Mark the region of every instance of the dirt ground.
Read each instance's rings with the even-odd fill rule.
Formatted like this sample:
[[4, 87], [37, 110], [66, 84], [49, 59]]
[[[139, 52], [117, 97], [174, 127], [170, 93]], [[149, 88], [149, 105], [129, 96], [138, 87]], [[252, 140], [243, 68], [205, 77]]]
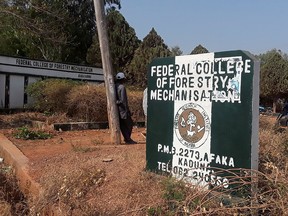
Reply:
[[[183, 186], [166, 181], [165, 176], [160, 176], [145, 170], [146, 158], [146, 145], [145, 138], [142, 134], [146, 129], [134, 127], [132, 137], [139, 144], [129, 145], [111, 145], [109, 130], [89, 130], [60, 132], [51, 129], [52, 122], [63, 122], [70, 121], [63, 116], [52, 116], [48, 117], [38, 113], [22, 113], [13, 115], [0, 115], [0, 131], [18, 147], [29, 159], [29, 174], [41, 187], [43, 191], [38, 198], [29, 203], [29, 211], [26, 215], [87, 216], [141, 215], [184, 215], [183, 210], [186, 214], [190, 207], [191, 215], [251, 215], [257, 207], [261, 215], [287, 215], [287, 160], [287, 138], [286, 129], [281, 127], [275, 127], [275, 116], [260, 116], [260, 132], [259, 171], [264, 173], [259, 177], [259, 188], [257, 200], [258, 206], [253, 208], [249, 214], [249, 206], [243, 206], [243, 202], [234, 207], [226, 206], [219, 202], [219, 193], [205, 192], [195, 189], [191, 189]], [[45, 140], [30, 140], [16, 139], [14, 134], [23, 126], [27, 125], [28, 120], [39, 120], [45, 123], [41, 130], [54, 136]], [[7, 208], [24, 209], [4, 203]], [[180, 202], [179, 198], [185, 195], [186, 198]], [[246, 203], [256, 203], [256, 200], [250, 201]], [[0, 200], [0, 215], [2, 209]], [[37, 128], [28, 128], [32, 130]]]
[[[97, 130], [67, 131], [59, 132], [52, 130], [48, 123], [43, 130], [53, 135], [52, 138], [44, 140], [30, 140], [16, 139], [14, 135], [19, 127], [25, 125], [24, 119], [28, 117], [14, 115], [7, 119], [7, 116], [0, 115], [0, 133], [2, 133], [16, 145], [29, 159], [29, 172], [33, 179], [41, 185], [45, 192], [35, 207], [35, 213], [48, 206], [56, 206], [60, 212], [68, 212], [73, 215], [89, 214], [112, 215], [146, 215], [142, 210], [154, 205], [157, 198], [159, 185], [154, 183], [153, 179], [157, 177], [145, 172], [146, 154], [146, 143], [145, 138], [142, 133], [145, 132], [145, 128], [133, 128], [132, 138], [139, 144], [128, 145], [124, 144], [118, 145], [111, 144], [109, 130]], [[159, 196], [159, 203], [161, 199]]]

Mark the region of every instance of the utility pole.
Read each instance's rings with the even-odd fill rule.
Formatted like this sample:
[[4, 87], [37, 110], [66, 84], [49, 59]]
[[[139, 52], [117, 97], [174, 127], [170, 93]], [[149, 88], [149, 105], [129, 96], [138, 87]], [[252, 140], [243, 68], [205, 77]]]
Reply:
[[120, 144], [121, 142], [120, 128], [119, 119], [118, 108], [116, 104], [116, 96], [114, 80], [113, 73], [111, 58], [109, 47], [108, 39], [108, 35], [107, 31], [105, 14], [104, 9], [105, 11], [104, 4], [104, 0], [94, 0], [94, 4], [96, 19], [96, 23], [98, 34], [100, 45], [101, 55], [104, 74], [105, 88], [106, 86], [107, 103], [108, 121], [111, 134], [111, 142], [116, 144]]

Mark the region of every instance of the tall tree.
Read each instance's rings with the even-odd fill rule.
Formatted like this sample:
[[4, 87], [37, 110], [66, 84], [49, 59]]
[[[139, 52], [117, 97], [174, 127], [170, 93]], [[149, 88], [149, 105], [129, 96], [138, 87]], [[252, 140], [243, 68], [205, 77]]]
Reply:
[[173, 46], [175, 47], [171, 47], [170, 52], [171, 50], [171, 56], [179, 56], [183, 54], [183, 52], [180, 48], [179, 46]]
[[[68, 14], [72, 21], [70, 24], [65, 26], [64, 29], [67, 34], [72, 36], [70, 43], [67, 43], [62, 54], [62, 59], [65, 61], [77, 63], [86, 63], [86, 58], [87, 52], [92, 43], [96, 31], [95, 14], [93, 3], [93, 0], [65, 0], [65, 8], [67, 8]], [[120, 9], [121, 7], [120, 0], [105, 0], [104, 2], [106, 5], [106, 10], [108, 11], [117, 7]]]
[[197, 54], [208, 53], [209, 51], [204, 47], [200, 44], [194, 48], [191, 52], [190, 54]]
[[68, 0], [65, 0], [65, 3], [69, 17], [71, 20], [70, 24], [63, 27], [63, 29], [69, 37], [70, 41], [63, 46], [63, 52], [61, 57], [64, 61], [68, 62], [81, 63], [86, 63], [86, 54], [88, 49], [92, 43], [92, 38], [96, 30], [95, 19], [95, 13], [93, 5], [93, 0], [76, 0], [72, 1]]
[[25, 55], [24, 51], [24, 47], [21, 43], [21, 41], [15, 29], [15, 25], [16, 25], [14, 17], [4, 12], [5, 9], [9, 7], [8, 2], [3, 0], [0, 0], [0, 54], [9, 55], [14, 55], [18, 54], [23, 56]]
[[147, 85], [147, 74], [148, 66], [152, 60], [153, 59], [159, 57], [164, 57], [171, 56], [171, 52], [168, 48], [163, 39], [157, 33], [153, 27], [152, 29], [149, 33], [143, 40], [139, 47], [136, 51], [134, 56], [131, 62], [126, 68], [127, 71], [130, 84], [136, 85], [144, 89]]
[[[114, 9], [109, 10], [106, 18], [107, 28], [109, 39], [109, 43], [112, 60], [113, 67], [115, 71], [123, 70], [126, 65], [130, 63], [134, 55], [135, 50], [139, 47], [140, 41], [136, 35], [135, 31], [128, 23], [125, 19], [120, 12]], [[102, 66], [99, 42], [98, 36], [97, 32], [93, 38], [93, 43], [88, 50], [87, 55], [87, 62], [94, 65], [98, 66]]]
[[[62, 45], [68, 42], [68, 37], [63, 31], [63, 26], [68, 22], [69, 18], [67, 13], [61, 9], [62, 3], [53, 1], [49, 2], [36, 0], [32, 1], [23, 1], [11, 1], [5, 8], [1, 8], [1, 16], [8, 16], [10, 22], [5, 22], [5, 29], [8, 25], [7, 32], [10, 36], [8, 40], [17, 40], [21, 45], [22, 49], [20, 54], [24, 54], [25, 57], [46, 59], [53, 60], [60, 60], [59, 53], [61, 53]], [[8, 28], [12, 24], [13, 31]], [[15, 54], [19, 54], [19, 50], [15, 50]]]
[[276, 50], [271, 50], [264, 54], [260, 55], [261, 62], [260, 75], [260, 96], [273, 101], [273, 110], [276, 111], [276, 103], [279, 98], [286, 97], [288, 96], [288, 61], [282, 57], [282, 53]]
[[[57, 0], [44, 1], [38, 0], [0, 0], [0, 21], [3, 27], [1, 33], [0, 44], [0, 53], [6, 53], [12, 55], [20, 55], [26, 57], [66, 62], [83, 63], [86, 61], [86, 53], [92, 42], [92, 38], [95, 31], [95, 14], [92, 0], [77, 0], [73, 1], [65, 0], [61, 1]], [[118, 6], [120, 9], [120, 0], [106, 0], [107, 8]], [[3, 44], [11, 44], [10, 50]]]

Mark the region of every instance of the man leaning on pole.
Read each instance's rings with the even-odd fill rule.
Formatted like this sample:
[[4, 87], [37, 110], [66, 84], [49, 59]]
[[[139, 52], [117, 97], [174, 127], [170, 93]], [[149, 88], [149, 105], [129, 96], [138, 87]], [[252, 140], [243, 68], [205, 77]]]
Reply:
[[131, 137], [133, 126], [133, 121], [131, 117], [131, 113], [129, 108], [127, 94], [124, 84], [126, 80], [125, 74], [122, 72], [118, 72], [116, 76], [115, 86], [116, 92], [116, 103], [118, 107], [119, 115], [120, 129], [122, 134], [124, 138], [124, 142], [127, 144], [135, 144], [138, 143], [131, 139]]

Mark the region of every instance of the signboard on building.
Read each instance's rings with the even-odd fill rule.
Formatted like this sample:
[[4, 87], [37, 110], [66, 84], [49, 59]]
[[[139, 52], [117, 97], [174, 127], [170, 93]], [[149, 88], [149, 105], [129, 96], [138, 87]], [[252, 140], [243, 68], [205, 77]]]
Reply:
[[104, 83], [104, 76], [102, 68], [97, 68], [88, 66], [68, 64], [38, 60], [29, 59], [17, 57], [0, 56], [0, 109], [18, 109], [24, 108], [24, 106], [33, 102], [32, 98], [27, 97], [25, 93], [25, 88], [30, 84], [39, 80], [46, 78], [50, 78], [69, 79], [78, 80], [95, 83]]
[[45, 77], [62, 78], [66, 78], [78, 80], [82, 80], [96, 82], [104, 82], [103, 72], [102, 68], [97, 68], [88, 66], [67, 64], [55, 62], [50, 62], [46, 61], [29, 59], [12, 57], [4, 56], [0, 56], [0, 73], [9, 73], [21, 75]]
[[239, 168], [258, 169], [258, 140], [259, 84], [259, 63], [250, 53], [243, 51], [229, 51], [227, 52], [220, 52], [155, 59], [150, 65], [148, 73], [148, 106], [147, 145], [146, 149], [147, 169], [158, 172], [168, 173], [190, 182], [204, 186], [222, 186], [229, 189], [231, 181], [224, 173], [217, 176], [217, 170], [234, 170]]

